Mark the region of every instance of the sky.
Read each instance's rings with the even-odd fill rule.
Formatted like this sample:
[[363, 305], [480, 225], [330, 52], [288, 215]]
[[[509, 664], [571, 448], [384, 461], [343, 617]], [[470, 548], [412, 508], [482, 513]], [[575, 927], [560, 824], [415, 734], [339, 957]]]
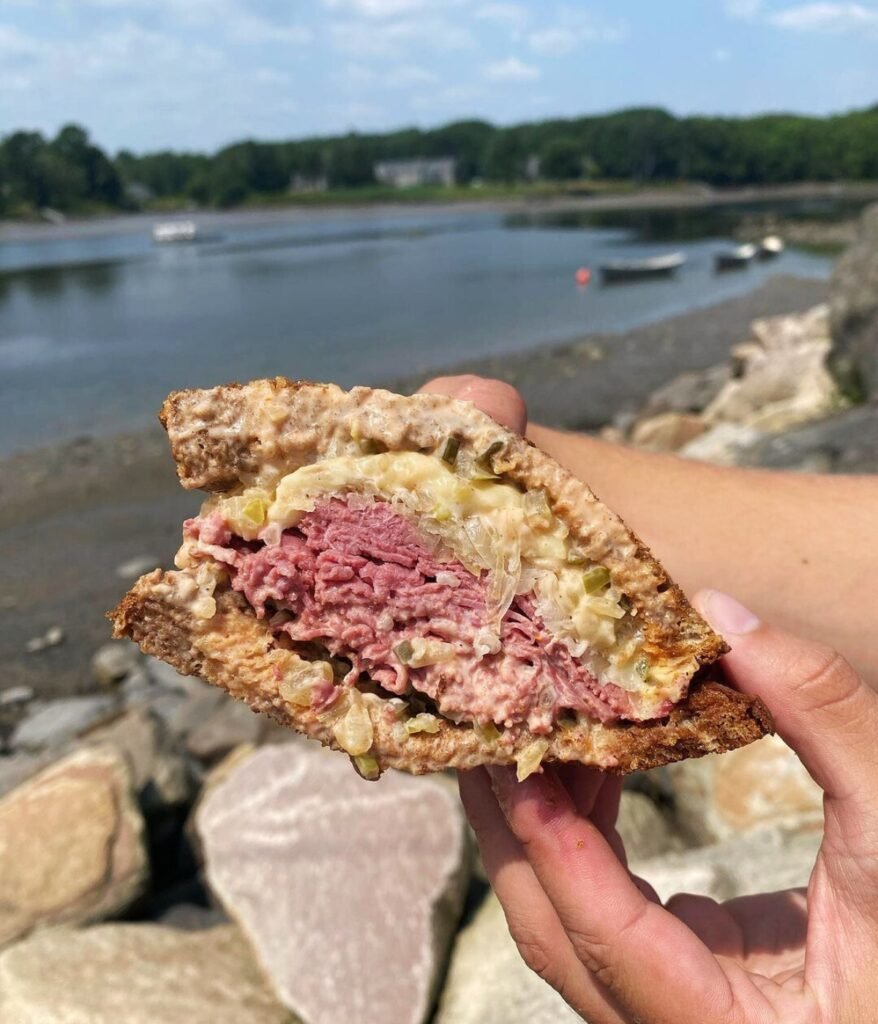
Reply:
[[514, 0], [79, 0], [0, 0], [0, 135], [22, 127], [52, 134], [61, 124], [76, 120], [107, 150], [212, 149], [241, 138], [280, 139], [417, 125], [428, 127], [471, 116], [501, 124], [606, 111], [632, 105], [661, 105], [677, 113], [749, 114], [769, 110], [826, 113], [878, 103], [878, 2], [796, 2], [792, 0]]

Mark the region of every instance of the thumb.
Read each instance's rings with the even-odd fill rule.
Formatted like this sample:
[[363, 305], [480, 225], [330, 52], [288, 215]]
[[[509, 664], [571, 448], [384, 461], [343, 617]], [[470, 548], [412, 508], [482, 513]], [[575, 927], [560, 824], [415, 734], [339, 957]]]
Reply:
[[778, 733], [795, 751], [829, 800], [837, 801], [859, 821], [864, 813], [871, 820], [878, 804], [878, 697], [837, 652], [819, 643], [799, 639], [779, 629], [761, 623], [758, 618], [732, 598], [718, 591], [703, 591], [693, 599], [700, 612], [733, 648], [723, 661], [724, 670], [741, 691], [760, 697], [773, 715]]
[[434, 378], [419, 388], [420, 392], [441, 394], [457, 399], [469, 401], [500, 424], [519, 434], [524, 434], [527, 424], [527, 409], [521, 394], [512, 386], [499, 380], [479, 377], [474, 375], [463, 375]]

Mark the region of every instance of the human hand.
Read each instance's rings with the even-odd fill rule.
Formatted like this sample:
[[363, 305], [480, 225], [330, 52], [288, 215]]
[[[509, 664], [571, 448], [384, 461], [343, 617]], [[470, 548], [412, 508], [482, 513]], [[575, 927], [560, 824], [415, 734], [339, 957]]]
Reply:
[[[679, 894], [663, 906], [649, 885], [629, 873], [615, 822], [621, 790], [620, 780], [575, 765], [561, 766], [518, 783], [509, 768], [480, 769], [460, 776], [461, 795], [482, 849], [483, 860], [522, 956], [591, 1024], [706, 1024], [854, 1024], [878, 1017], [878, 903], [878, 697], [836, 653], [762, 624], [732, 599], [713, 591], [695, 598], [702, 612], [733, 646], [723, 665], [730, 680], [744, 691], [761, 697], [773, 714], [777, 728], [824, 791], [825, 835], [807, 890], [741, 898], [722, 904], [700, 897]], [[514, 389], [476, 378], [453, 378], [431, 382], [427, 389], [469, 398], [511, 428], [524, 432], [524, 406]]]

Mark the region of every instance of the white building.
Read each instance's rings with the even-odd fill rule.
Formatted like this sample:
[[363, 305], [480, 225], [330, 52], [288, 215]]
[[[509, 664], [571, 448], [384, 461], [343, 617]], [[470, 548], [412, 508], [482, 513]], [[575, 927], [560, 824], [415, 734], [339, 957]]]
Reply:
[[450, 186], [455, 183], [456, 160], [452, 157], [441, 157], [439, 158], [419, 158], [379, 161], [374, 165], [373, 172], [376, 180], [380, 183], [398, 188], [407, 188], [423, 185], [437, 185]]

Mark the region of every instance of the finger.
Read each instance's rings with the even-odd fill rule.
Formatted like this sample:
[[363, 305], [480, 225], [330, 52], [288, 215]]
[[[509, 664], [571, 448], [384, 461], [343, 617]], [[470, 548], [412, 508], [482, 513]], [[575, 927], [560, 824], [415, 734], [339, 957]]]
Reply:
[[706, 947], [677, 918], [644, 896], [593, 823], [579, 816], [561, 783], [550, 770], [517, 784], [513, 770], [490, 768], [493, 786], [514, 836], [518, 839], [536, 876], [552, 904], [580, 960], [632, 1016], [660, 1024], [698, 1024], [727, 1021], [734, 1007], [734, 995], [723, 971]]
[[419, 388], [419, 393], [434, 393], [473, 403], [482, 411], [507, 428], [519, 434], [524, 434], [527, 424], [527, 409], [521, 394], [512, 386], [502, 381], [470, 375], [436, 377]]
[[535, 875], [520, 845], [512, 833], [494, 795], [487, 773], [482, 768], [458, 774], [459, 789], [466, 813], [478, 839], [484, 865], [493, 888], [503, 908], [511, 935], [527, 965], [559, 992], [572, 1007], [592, 1024], [624, 1024], [625, 1018], [621, 1016], [608, 993], [583, 967], [552, 906]]
[[794, 749], [819, 786], [857, 828], [878, 814], [878, 697], [838, 654], [821, 644], [797, 638], [761, 622], [734, 599], [717, 591], [704, 591], [694, 599], [700, 611], [733, 648], [722, 663], [732, 681], [744, 692], [760, 697], [772, 713], [778, 733]]

